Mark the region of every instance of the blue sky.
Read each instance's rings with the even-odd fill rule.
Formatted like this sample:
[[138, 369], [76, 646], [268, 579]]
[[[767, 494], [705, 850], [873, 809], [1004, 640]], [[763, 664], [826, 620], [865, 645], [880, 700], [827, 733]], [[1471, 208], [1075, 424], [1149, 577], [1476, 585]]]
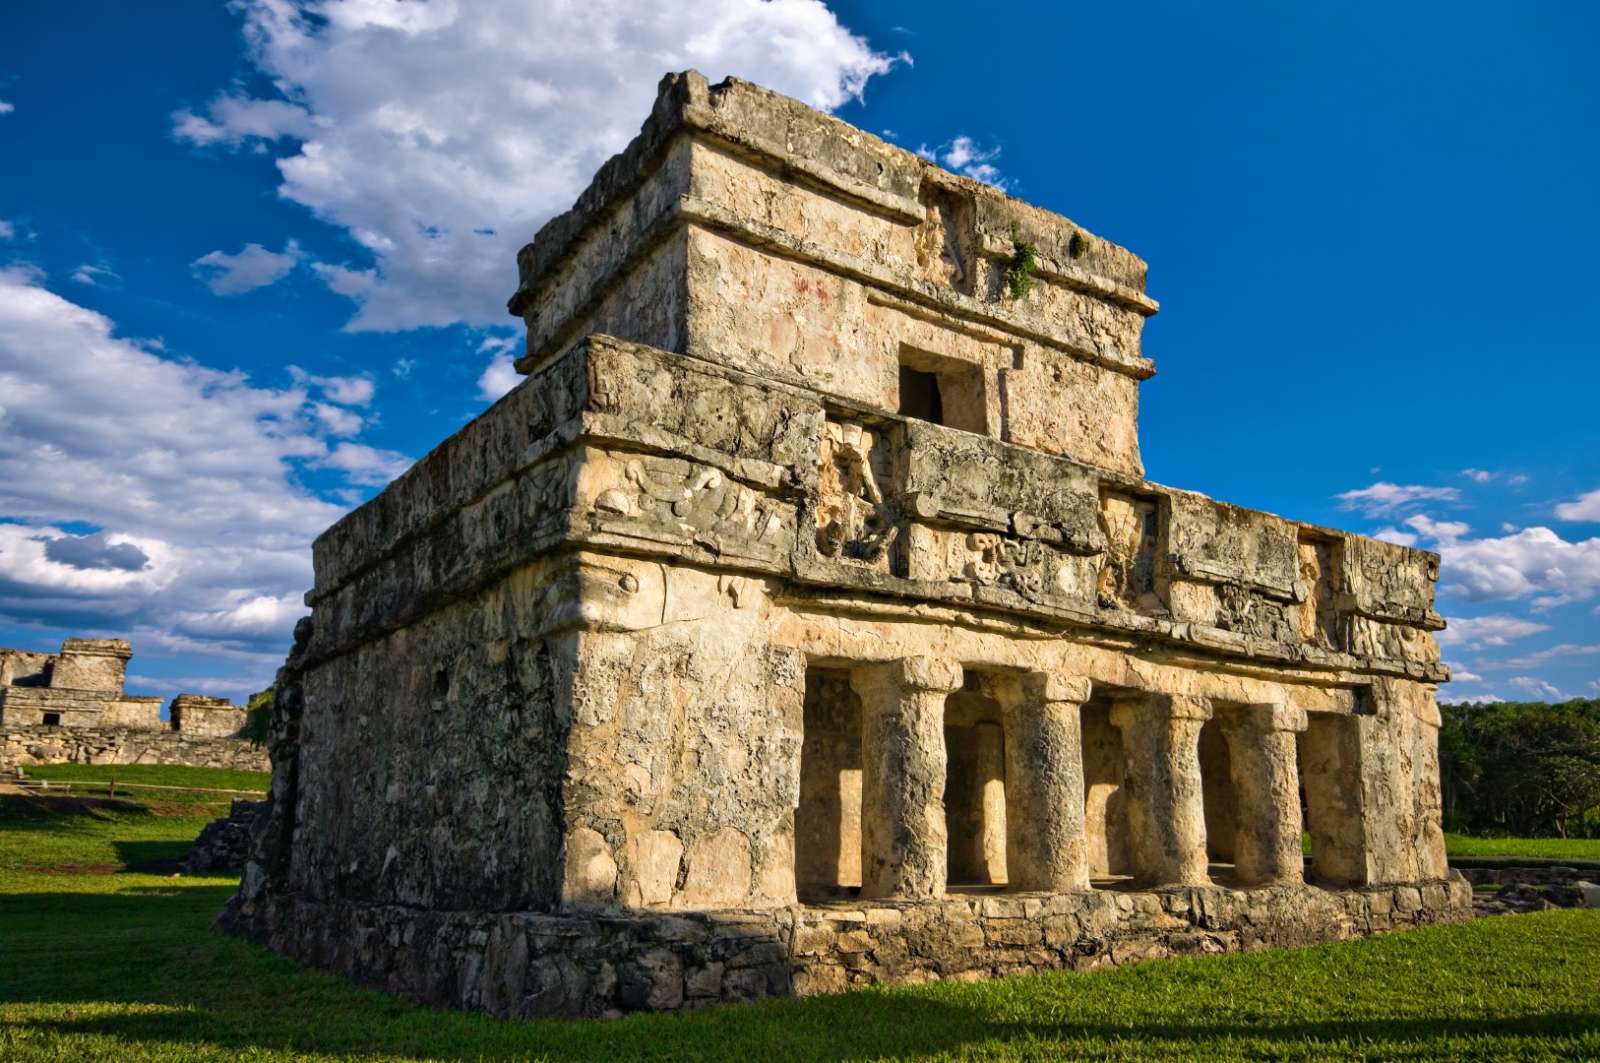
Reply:
[[577, 4], [474, 0], [127, 4], [61, 0], [9, 11], [0, 44], [0, 644], [48, 649], [69, 633], [133, 637], [135, 689], [245, 694], [271, 679], [309, 581], [309, 539], [508, 387], [518, 336], [502, 305], [516, 283], [513, 253], [638, 128], [662, 72], [687, 67], [759, 80], [1058, 211], [1145, 256], [1161, 311], [1145, 334], [1160, 373], [1145, 385], [1140, 433], [1151, 478], [1286, 515], [1440, 549], [1446, 655], [1461, 675], [1446, 697], [1549, 698], [1600, 694], [1600, 380], [1595, 249], [1600, 243], [1600, 79], [1591, 54], [1600, 18], [1587, 3], [1057, 5], [711, 0], [682, 9], [641, 0]]

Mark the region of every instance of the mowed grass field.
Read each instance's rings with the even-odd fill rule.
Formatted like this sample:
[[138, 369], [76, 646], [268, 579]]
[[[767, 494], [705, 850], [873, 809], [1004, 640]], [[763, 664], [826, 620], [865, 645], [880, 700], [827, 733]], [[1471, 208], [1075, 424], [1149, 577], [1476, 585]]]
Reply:
[[[674, 1015], [641, 1015], [610, 1022], [509, 1022], [416, 1007], [210, 932], [207, 926], [236, 886], [231, 879], [175, 877], [169, 871], [207, 819], [226, 810], [227, 798], [193, 793], [150, 798], [0, 797], [0, 1060], [573, 1059], [783, 1060], [790, 1059], [1529, 1059], [1600, 1058], [1600, 912], [1566, 911], [1491, 919], [1285, 952], [1167, 961], [1094, 974], [1056, 974], [975, 984], [868, 990], [828, 998], [769, 1001]], [[175, 785], [211, 785], [190, 776]]]

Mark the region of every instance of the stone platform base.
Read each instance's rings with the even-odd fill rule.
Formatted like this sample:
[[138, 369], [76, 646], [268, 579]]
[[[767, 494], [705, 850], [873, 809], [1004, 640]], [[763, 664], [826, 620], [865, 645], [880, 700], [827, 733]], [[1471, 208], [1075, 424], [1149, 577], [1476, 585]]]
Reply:
[[429, 912], [397, 907], [311, 903], [291, 897], [233, 898], [217, 926], [309, 964], [338, 972], [426, 1004], [481, 1010], [503, 1017], [616, 1015], [628, 1010], [660, 1010], [773, 995], [810, 995], [881, 982], [965, 981], [1050, 970], [1099, 968], [1160, 957], [1263, 949], [1342, 939], [1427, 923], [1463, 921], [1472, 917], [1472, 890], [1464, 879], [1337, 892], [1311, 887], [1241, 890], [1210, 887], [1141, 892], [957, 895], [933, 902], [838, 903], [756, 911], [576, 914]]

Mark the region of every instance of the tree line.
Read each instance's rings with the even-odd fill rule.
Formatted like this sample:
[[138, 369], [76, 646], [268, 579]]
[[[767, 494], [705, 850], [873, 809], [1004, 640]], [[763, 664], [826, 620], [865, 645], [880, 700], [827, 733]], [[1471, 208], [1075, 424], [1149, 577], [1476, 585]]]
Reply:
[[1600, 700], [1576, 699], [1558, 704], [1511, 702], [1441, 705], [1440, 766], [1445, 829], [1463, 834], [1600, 838]]

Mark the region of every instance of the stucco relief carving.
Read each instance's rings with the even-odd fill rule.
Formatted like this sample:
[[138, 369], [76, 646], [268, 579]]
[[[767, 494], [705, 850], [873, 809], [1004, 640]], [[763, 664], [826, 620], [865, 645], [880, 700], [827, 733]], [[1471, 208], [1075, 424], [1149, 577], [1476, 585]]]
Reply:
[[872, 457], [873, 440], [861, 425], [829, 421], [823, 434], [818, 493], [816, 546], [822, 555], [873, 563], [882, 559], [898, 537], [899, 528], [874, 471]]
[[779, 513], [756, 492], [726, 476], [721, 470], [692, 462], [668, 458], [650, 457], [627, 460], [622, 477], [628, 488], [614, 487], [601, 492], [595, 499], [594, 509], [603, 516], [640, 518], [668, 526], [690, 537], [702, 533], [764, 541], [776, 539], [783, 523]]

